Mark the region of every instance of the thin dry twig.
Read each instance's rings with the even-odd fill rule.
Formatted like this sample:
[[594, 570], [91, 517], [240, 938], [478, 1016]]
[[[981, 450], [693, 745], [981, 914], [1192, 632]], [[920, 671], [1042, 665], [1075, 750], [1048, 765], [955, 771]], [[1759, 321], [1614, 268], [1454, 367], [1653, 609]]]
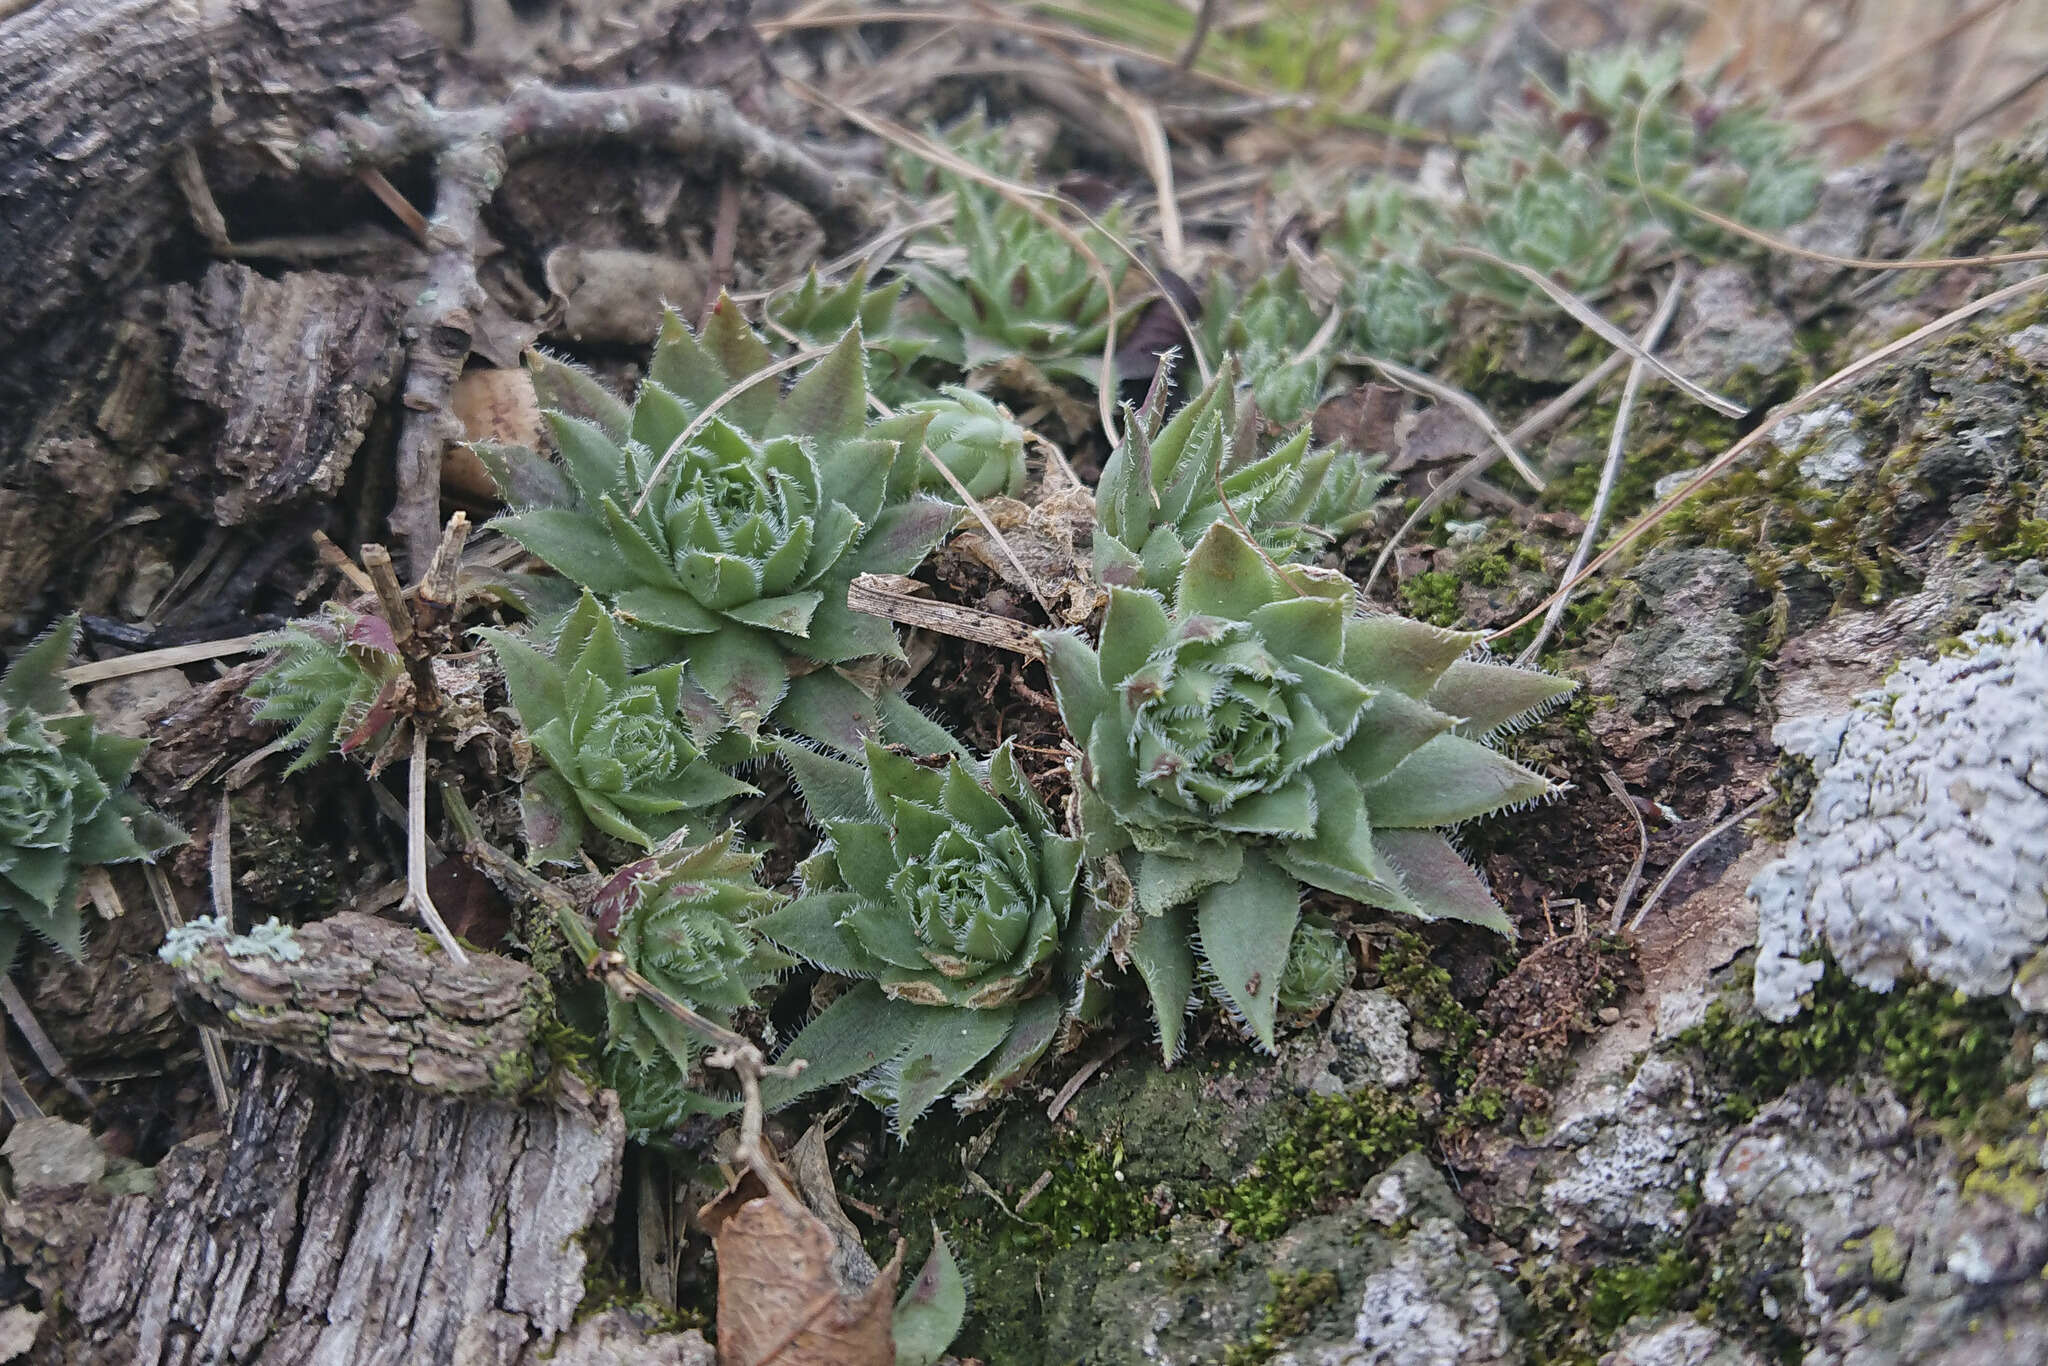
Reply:
[[[199, 1030], [201, 1050], [218, 1113], [222, 1116], [232, 1115], [234, 1108], [234, 1093], [229, 1081], [226, 1056], [218, 1032], [202, 1026]], [[184, 922], [175, 894], [165, 873], [153, 862], [144, 862], [142, 871], [154, 905], [167, 933]]]
[[894, 623], [993, 646], [1033, 659], [1043, 657], [1030, 627], [1014, 620], [962, 604], [938, 602], [910, 590], [924, 587], [913, 580], [893, 575], [859, 574], [848, 585], [847, 604], [851, 610], [882, 618]]
[[1793, 257], [1847, 269], [1887, 272], [2002, 266], [2048, 260], [2048, 248], [1960, 257], [1921, 257], [1893, 259], [1854, 257], [1804, 247], [1761, 231], [1695, 203], [1661, 187], [1646, 185], [1641, 188], [1654, 200], [1705, 221], [1722, 230], [1773, 251]]
[[1522, 479], [1539, 493], [1547, 487], [1546, 483], [1515, 447], [1515, 443], [1478, 401], [1456, 387], [1392, 361], [1361, 353], [1356, 358], [1379, 370], [1399, 385], [1456, 407], [1477, 424]]
[[1761, 809], [1771, 798], [1767, 793], [1716, 824], [1703, 834], [1684, 851], [1652, 889], [1628, 927], [1630, 934], [1636, 933], [1669, 887], [1703, 849], [1726, 832]]
[[1649, 848], [1649, 838], [1646, 824], [1634, 799], [1620, 778], [1610, 769], [1602, 767], [1602, 778], [1609, 790], [1629, 813], [1637, 830], [1639, 846], [1629, 872], [1616, 896], [1615, 906], [1610, 923], [1610, 933], [1618, 933], [1622, 927], [1633, 896], [1640, 883]]
[[1745, 406], [1705, 388], [1642, 349], [1633, 339], [1585, 302], [1540, 271], [1477, 248], [1453, 245], [1444, 249], [1450, 255], [1477, 260], [1518, 275], [1534, 285], [1577, 321], [1616, 348], [1642, 360], [1664, 378], [1696, 401], [1730, 418], [1741, 418], [1749, 412]]
[[426, 226], [427, 277], [405, 322], [411, 341], [403, 387], [398, 448], [398, 491], [392, 517], [414, 574], [421, 571], [440, 534], [440, 458], [447, 443], [461, 434], [447, 402], [471, 350], [476, 312], [487, 302], [477, 273], [482, 211], [495, 195], [510, 162], [542, 153], [610, 142], [626, 142], [725, 161], [736, 174], [780, 191], [813, 212], [832, 240], [863, 232], [871, 198], [863, 178], [833, 171], [794, 144], [746, 120], [722, 93], [665, 85], [640, 85], [605, 91], [567, 91], [536, 84], [517, 88], [499, 103], [468, 109], [444, 109], [418, 97], [389, 100], [364, 117], [313, 135], [295, 150], [297, 169], [315, 176], [354, 177], [421, 158], [433, 163], [435, 213]]
[[[1621, 467], [1632, 411], [1648, 366], [1640, 356], [1632, 360], [1610, 436], [1607, 454], [1584, 530], [1562, 577], [1569, 581], [1590, 557], [1599, 535]], [[1677, 309], [1686, 281], [1686, 271], [1682, 266], [1677, 270], [1641, 339], [1643, 354], [1648, 355], [1658, 345]], [[1561, 595], [1546, 615], [1536, 636], [1520, 654], [1516, 663], [1526, 665], [1532, 662], [1560, 623], [1569, 601], [1568, 595]]]
[[75, 1098], [89, 1106], [93, 1104], [91, 1095], [78, 1080], [10, 977], [0, 977], [0, 1003], [45, 1072]]
[[61, 670], [59, 676], [67, 687], [76, 687], [163, 669], [173, 668], [249, 652], [269, 634], [258, 633], [186, 645], [167, 647], [74, 666]]
[[408, 775], [408, 798], [406, 814], [407, 846], [407, 887], [405, 903], [421, 918], [442, 948], [457, 965], [467, 965], [469, 958], [442, 918], [431, 897], [427, 879], [426, 781], [428, 737], [426, 727], [416, 719], [413, 728], [413, 742]]
[[760, 383], [808, 361], [818, 359], [830, 353], [835, 346], [822, 346], [802, 349], [737, 380], [697, 414], [669, 445], [650, 472], [630, 510], [630, 516], [637, 517], [644, 511], [647, 501], [674, 459], [709, 422], [725, 406]]
[[[785, 19], [756, 21], [755, 27], [765, 38], [805, 29], [856, 27], [867, 24], [900, 23], [959, 24], [959, 16], [944, 9], [861, 8], [844, 13], [794, 16]], [[1125, 44], [1070, 28], [1024, 20], [1009, 16], [994, 16], [980, 22], [1025, 36], [1069, 43], [1164, 68], [1173, 68], [1175, 60], [1141, 47]], [[1237, 95], [1255, 98], [1271, 96], [1273, 92], [1196, 66], [1186, 74]], [[1289, 97], [1287, 107], [1297, 107], [1303, 102], [1299, 97]]]
[[[1382, 570], [1415, 527], [1461, 490], [1479, 483], [1480, 476], [1500, 458], [1500, 448], [1492, 445], [1472, 457], [1453, 474], [1432, 489], [1387, 540], [1366, 578], [1363, 590], [1369, 593]], [[1611, 351], [1601, 362], [1567, 389], [1524, 420], [1508, 433], [1509, 443], [1518, 447], [1561, 421], [1628, 359], [1619, 351]]]
[[[1565, 595], [1635, 543], [1673, 511], [1755, 447], [1769, 439], [1780, 423], [1856, 382], [1893, 359], [1914, 350], [1976, 316], [2048, 286], [2048, 272], [2015, 283], [1948, 312], [1911, 333], [1861, 357], [1766, 414], [1760, 424], [1695, 474], [1692, 478], [1631, 523], [1613, 543], [1558, 588], [1552, 596]], [[1547, 598], [1521, 617], [1487, 636], [1488, 641], [1499, 640], [1546, 613], [1553, 598]]]

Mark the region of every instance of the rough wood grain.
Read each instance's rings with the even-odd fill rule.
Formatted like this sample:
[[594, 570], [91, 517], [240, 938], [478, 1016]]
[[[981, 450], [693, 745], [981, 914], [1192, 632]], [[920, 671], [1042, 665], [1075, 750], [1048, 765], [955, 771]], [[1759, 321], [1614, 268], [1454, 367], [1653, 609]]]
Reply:
[[177, 963], [181, 1004], [193, 1019], [235, 1041], [271, 1046], [356, 1080], [407, 1082], [424, 1090], [451, 1095], [510, 1098], [522, 1094], [547, 1066], [533, 1033], [547, 1009], [546, 986], [529, 967], [495, 955], [476, 953], [459, 966], [410, 928], [358, 913], [348, 912], [296, 929], [291, 937], [302, 956], [290, 962], [262, 953], [239, 953], [224, 936]]
[[0, 313], [18, 336], [91, 293], [127, 280], [178, 220], [166, 167], [175, 152], [210, 132], [216, 120], [253, 122], [312, 107], [344, 91], [380, 88], [431, 47], [427, 38], [402, 17], [403, 0], [278, 0], [260, 5], [221, 3], [162, 4], [159, 0], [43, 0], [0, 23]]
[[210, 510], [218, 523], [232, 526], [339, 490], [377, 410], [395, 386], [400, 355], [397, 304], [384, 289], [340, 275], [300, 271], [272, 281], [237, 263], [212, 265], [198, 285], [171, 289], [166, 327], [180, 339], [172, 376], [178, 394], [218, 412], [220, 425], [200, 474], [215, 492]]
[[64, 1359], [79, 1366], [184, 1366], [201, 1361], [252, 1366], [368, 1366], [460, 1362], [468, 1366], [520, 1366], [535, 1361], [568, 1327], [583, 1293], [584, 1237], [608, 1218], [617, 1187], [624, 1128], [610, 1093], [517, 1105], [452, 1100], [405, 1088], [348, 1086], [268, 1050], [242, 1049], [235, 1070], [236, 1109], [228, 1130], [180, 1143], [159, 1165], [154, 1195], [119, 1197], [70, 1303], [76, 1328]]

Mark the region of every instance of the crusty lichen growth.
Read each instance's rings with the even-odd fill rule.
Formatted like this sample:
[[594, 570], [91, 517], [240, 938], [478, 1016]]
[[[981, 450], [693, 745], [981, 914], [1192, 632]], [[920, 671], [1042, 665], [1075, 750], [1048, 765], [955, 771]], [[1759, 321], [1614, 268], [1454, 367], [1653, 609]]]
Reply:
[[1841, 718], [1781, 726], [1779, 744], [1814, 759], [1817, 785], [1786, 857], [1766, 867], [1749, 888], [1759, 907], [1759, 952], [1755, 976], [1756, 1005], [1769, 1019], [1791, 1019], [1823, 969], [1803, 956], [1823, 944], [1854, 982], [1886, 991], [1908, 967], [1975, 997], [2010, 993], [2027, 1010], [2048, 1007], [2048, 692], [2048, 598], [1986, 615], [1951, 654], [1906, 662]]

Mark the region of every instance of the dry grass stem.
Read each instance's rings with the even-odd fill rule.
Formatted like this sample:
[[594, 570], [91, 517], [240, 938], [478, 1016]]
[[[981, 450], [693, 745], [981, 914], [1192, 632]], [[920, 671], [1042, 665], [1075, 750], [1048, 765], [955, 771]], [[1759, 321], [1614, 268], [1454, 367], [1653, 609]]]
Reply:
[[[1632, 361], [1617, 411], [1595, 496], [1586, 518], [1586, 525], [1562, 577], [1566, 581], [1572, 580], [1590, 556], [1599, 536], [1623, 461], [1623, 456], [1633, 408], [1648, 367], [1640, 356]], [[1675, 274], [1641, 340], [1643, 355], [1647, 355], [1659, 344], [1676, 311], [1686, 283], [1686, 272], [1682, 266]], [[1561, 594], [1556, 596], [1537, 634], [1516, 659], [1518, 664], [1526, 665], [1533, 662], [1558, 625], [1569, 602], [1569, 595]]]

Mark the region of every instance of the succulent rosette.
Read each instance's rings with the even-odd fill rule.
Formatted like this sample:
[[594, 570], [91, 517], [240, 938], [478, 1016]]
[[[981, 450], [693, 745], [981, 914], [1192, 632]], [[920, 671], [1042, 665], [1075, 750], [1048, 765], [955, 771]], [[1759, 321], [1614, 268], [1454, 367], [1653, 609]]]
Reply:
[[936, 769], [870, 742], [863, 767], [791, 745], [783, 752], [826, 843], [801, 869], [803, 894], [759, 922], [760, 932], [788, 951], [860, 984], [839, 997], [791, 1042], [784, 1056], [808, 1061], [799, 1080], [770, 1091], [777, 1102], [837, 1081], [866, 1077], [865, 1092], [890, 1108], [904, 1130], [938, 1098], [966, 1084], [966, 1104], [1014, 1080], [1047, 1049], [1079, 995], [1082, 979], [1103, 953], [1108, 928], [1082, 878], [1082, 842], [1062, 835], [1019, 771], [1007, 742], [984, 766], [955, 753]]
[[[950, 231], [961, 250], [903, 264], [901, 273], [932, 310], [930, 354], [965, 371], [1023, 359], [1051, 378], [1076, 379], [1092, 387], [1098, 379], [1101, 350], [1116, 322], [1102, 278], [1120, 287], [1128, 259], [1107, 234], [1090, 228], [1079, 236], [1087, 251], [1016, 202], [999, 200], [977, 185], [956, 179], [954, 190], [955, 212]], [[1104, 222], [1110, 233], [1118, 229], [1113, 217]]]
[[[760, 937], [755, 923], [783, 899], [756, 881], [760, 856], [736, 849], [730, 829], [696, 847], [665, 848], [619, 869], [605, 882], [592, 903], [598, 926], [629, 966], [665, 995], [715, 1020], [727, 1022], [794, 962]], [[714, 1103], [689, 1091], [690, 1070], [705, 1045], [647, 998], [607, 994], [610, 1075], [632, 1129], [640, 1135], [672, 1131], [690, 1113]]]
[[535, 370], [561, 460], [559, 469], [518, 447], [482, 451], [515, 511], [494, 523], [573, 582], [603, 598], [634, 630], [633, 651], [641, 662], [681, 662], [683, 706], [703, 744], [732, 732], [751, 745], [770, 718], [827, 743], [853, 748], [873, 728], [872, 709], [856, 685], [826, 666], [901, 653], [889, 622], [848, 609], [847, 586], [861, 572], [909, 573], [957, 521], [957, 509], [916, 492], [927, 414], [909, 413], [869, 423], [860, 328], [854, 327], [783, 396], [770, 351], [728, 300], [720, 300], [701, 338], [669, 314], [638, 396], [630, 409], [566, 366], [546, 361]]
[[[942, 397], [911, 404], [903, 411], [930, 415], [925, 445], [974, 499], [1015, 496], [1026, 486], [1025, 430], [990, 399], [960, 386], [945, 386]], [[940, 498], [958, 497], [951, 484], [927, 461], [920, 473], [920, 485]]]
[[692, 826], [701, 829], [728, 800], [756, 790], [704, 760], [680, 714], [681, 665], [631, 673], [611, 615], [586, 592], [564, 621], [549, 653], [516, 634], [494, 628], [481, 630], [504, 670], [510, 699], [536, 758], [523, 784], [522, 802], [531, 862], [573, 862], [590, 826], [643, 849]]
[[1130, 876], [1140, 917], [1130, 954], [1151, 992], [1168, 1056], [1176, 1051], [1199, 951], [1220, 993], [1262, 1043], [1273, 1043], [1277, 997], [1300, 916], [1301, 883], [1420, 919], [1453, 918], [1506, 930], [1503, 911], [1440, 829], [1548, 794], [1549, 781], [1487, 747], [1486, 737], [1564, 695], [1573, 685], [1548, 674], [1465, 658], [1478, 638], [1392, 617], [1357, 616], [1357, 590], [1342, 576], [1301, 567], [1278, 569], [1234, 527], [1217, 522], [1188, 556], [1171, 601], [1141, 588], [1113, 587], [1097, 650], [1072, 633], [1041, 633], [1062, 717], [1083, 752], [1076, 773], [1083, 832], [1091, 857], [1119, 856]]
[[1228, 359], [1208, 387], [1161, 424], [1166, 384], [1156, 382], [1144, 408], [1127, 414], [1124, 438], [1106, 463], [1097, 488], [1096, 572], [1103, 582], [1170, 592], [1180, 577], [1190, 546], [1218, 521], [1233, 518], [1275, 560], [1292, 560], [1370, 518], [1385, 477], [1373, 462], [1336, 448], [1310, 449], [1311, 431], [1306, 426], [1266, 454], [1258, 454], [1256, 410], [1236, 401], [1236, 361]]
[[185, 840], [184, 834], [124, 789], [147, 742], [104, 733], [87, 716], [75, 712], [57, 672], [66, 662], [80, 625], [77, 617], [68, 618], [17, 657], [0, 681], [0, 974], [10, 970], [24, 930], [32, 931], [74, 959], [83, 954], [83, 920], [78, 907], [82, 872], [89, 867], [149, 858]]
[[381, 617], [361, 615], [329, 603], [321, 616], [294, 621], [259, 641], [256, 647], [269, 656], [269, 665], [248, 682], [245, 695], [260, 702], [254, 717], [287, 725], [283, 742], [302, 751], [285, 772], [289, 775], [314, 765], [338, 750], [346, 754], [387, 740], [398, 715], [392, 704], [405, 674], [389, 625]]

